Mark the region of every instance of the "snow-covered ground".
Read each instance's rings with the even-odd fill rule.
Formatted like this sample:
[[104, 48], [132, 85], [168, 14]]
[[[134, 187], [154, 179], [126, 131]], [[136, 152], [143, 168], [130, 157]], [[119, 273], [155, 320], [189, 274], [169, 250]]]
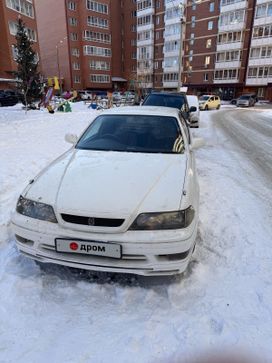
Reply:
[[0, 362], [169, 362], [184, 362], [185, 358], [203, 352], [225, 348], [235, 351], [242, 350], [259, 353], [263, 359], [271, 356], [272, 316], [272, 244], [272, 215], [271, 186], [258, 174], [251, 163], [216, 126], [216, 117], [223, 111], [201, 112], [201, 127], [193, 133], [206, 139], [206, 146], [197, 152], [197, 162], [201, 191], [200, 221], [197, 248], [188, 272], [183, 276], [171, 278], [142, 278], [130, 276], [84, 273], [75, 273], [68, 269], [56, 266], [42, 270], [32, 261], [17, 252], [9, 224], [11, 212], [14, 208], [18, 196], [28, 181], [53, 159], [70, 147], [64, 140], [65, 132], [80, 133], [89, 123], [97, 112], [88, 109], [80, 103], [73, 106], [73, 112], [68, 114], [57, 113], [52, 115], [42, 111], [30, 111], [27, 115], [17, 106], [0, 110]]

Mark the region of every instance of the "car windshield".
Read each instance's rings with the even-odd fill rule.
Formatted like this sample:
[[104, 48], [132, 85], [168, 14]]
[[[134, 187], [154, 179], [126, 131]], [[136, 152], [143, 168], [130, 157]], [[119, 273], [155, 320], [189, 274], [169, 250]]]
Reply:
[[211, 97], [209, 96], [202, 96], [198, 99], [201, 101], [206, 101]]
[[239, 100], [240, 99], [243, 100], [247, 100], [251, 97], [249, 96], [240, 96]]
[[183, 95], [177, 95], [155, 94], [151, 94], [143, 101], [143, 106], [160, 106], [174, 108], [181, 109], [182, 107], [185, 103], [185, 99]]
[[76, 146], [76, 149], [95, 150], [129, 152], [154, 153], [184, 153], [184, 144], [179, 125], [175, 117], [150, 115], [102, 115], [97, 117], [81, 137]]

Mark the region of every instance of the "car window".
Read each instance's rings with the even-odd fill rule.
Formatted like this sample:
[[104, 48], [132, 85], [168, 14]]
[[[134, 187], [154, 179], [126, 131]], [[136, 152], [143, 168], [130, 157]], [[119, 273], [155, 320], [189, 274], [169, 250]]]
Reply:
[[185, 111], [186, 109], [186, 105], [185, 97], [182, 95], [174, 95], [168, 94], [170, 95], [164, 94], [149, 94], [143, 103], [143, 106], [159, 106], [175, 108]]
[[77, 149], [132, 152], [153, 153], [180, 153], [184, 152], [184, 143], [178, 122], [175, 117], [155, 115], [101, 115], [96, 118], [82, 136], [76, 146]]
[[210, 97], [210, 100], [208, 101], [214, 101], [214, 97]]

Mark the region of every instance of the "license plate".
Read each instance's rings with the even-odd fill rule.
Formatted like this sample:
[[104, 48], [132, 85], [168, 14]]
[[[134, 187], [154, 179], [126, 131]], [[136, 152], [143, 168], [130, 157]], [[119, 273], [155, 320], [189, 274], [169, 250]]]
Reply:
[[56, 252], [72, 253], [88, 255], [94, 255], [115, 258], [121, 258], [121, 245], [116, 244], [112, 243], [100, 242], [93, 241], [71, 240], [63, 239], [59, 238], [55, 240]]

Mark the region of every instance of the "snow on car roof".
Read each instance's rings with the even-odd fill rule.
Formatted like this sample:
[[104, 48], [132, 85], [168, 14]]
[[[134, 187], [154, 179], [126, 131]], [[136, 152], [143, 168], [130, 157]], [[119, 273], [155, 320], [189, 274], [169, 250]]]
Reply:
[[114, 114], [112, 115], [121, 114], [126, 114], [151, 115], [167, 116], [178, 117], [179, 115], [179, 110], [174, 108], [165, 107], [151, 106], [126, 106], [124, 107], [114, 108], [107, 110], [103, 111], [103, 114]]

